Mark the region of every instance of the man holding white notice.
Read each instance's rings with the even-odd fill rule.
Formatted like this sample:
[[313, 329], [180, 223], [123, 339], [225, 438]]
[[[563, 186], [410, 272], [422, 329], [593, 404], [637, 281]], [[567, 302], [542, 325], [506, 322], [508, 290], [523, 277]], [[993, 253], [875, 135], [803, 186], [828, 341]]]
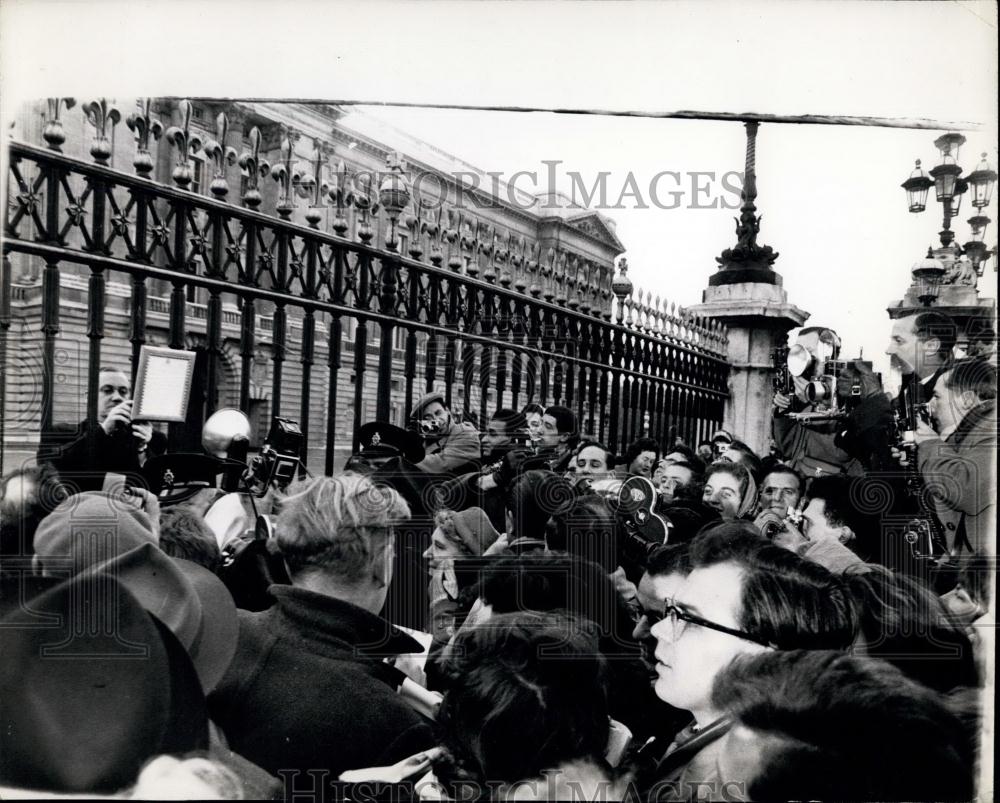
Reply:
[[[77, 426], [68, 427], [57, 425], [52, 433], [43, 433], [38, 452], [38, 461], [50, 461], [59, 472], [63, 481], [82, 491], [102, 489], [106, 474], [111, 472], [128, 476], [133, 483], [141, 483], [140, 468], [145, 461], [153, 430], [150, 423], [132, 421], [132, 408], [131, 385], [127, 373], [116, 368], [102, 368], [99, 373], [98, 390], [97, 421], [83, 421]], [[92, 437], [96, 439], [93, 462], [88, 447], [88, 440]]]

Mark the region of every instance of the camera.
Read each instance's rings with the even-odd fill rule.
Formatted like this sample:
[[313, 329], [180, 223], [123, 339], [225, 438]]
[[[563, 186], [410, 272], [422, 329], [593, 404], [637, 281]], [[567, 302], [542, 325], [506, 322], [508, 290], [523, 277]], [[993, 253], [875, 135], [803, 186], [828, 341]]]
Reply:
[[759, 526], [762, 536], [770, 540], [785, 530], [785, 522], [776, 515], [772, 514], [765, 517]]
[[436, 420], [420, 420], [415, 423], [417, 432], [424, 436], [434, 435], [440, 433], [440, 428]]
[[[860, 400], [863, 390], [860, 375], [853, 371], [848, 372], [848, 361], [836, 360], [827, 360], [824, 364], [822, 374], [806, 385], [805, 394], [808, 400], [813, 403], [830, 400], [831, 405], [838, 401], [847, 406]], [[838, 394], [838, 382], [845, 373], [851, 377], [851, 386], [845, 395]], [[871, 371], [872, 367], [872, 362], [859, 361]]]
[[784, 346], [776, 348], [772, 351], [772, 364], [774, 372], [773, 385], [774, 392], [790, 396], [794, 396], [795, 390], [793, 376], [788, 366], [789, 347]]
[[262, 497], [272, 485], [279, 490], [284, 490], [295, 477], [299, 464], [303, 438], [301, 430], [296, 422], [290, 419], [274, 416], [271, 427], [260, 453], [250, 461], [245, 477], [246, 483], [257, 497]]
[[[816, 343], [810, 343], [811, 347], [798, 343], [785, 350], [786, 367], [778, 372], [776, 383], [780, 380], [786, 389], [791, 383], [795, 397], [814, 408], [814, 412], [798, 413], [792, 416], [805, 420], [821, 420], [841, 418], [862, 400], [864, 393], [862, 376], [854, 365], [861, 366], [871, 373], [873, 366], [871, 362], [859, 359], [850, 361], [839, 359], [840, 339], [833, 330], [819, 330]], [[849, 387], [843, 382], [847, 378], [851, 379]], [[772, 358], [778, 359], [778, 349]]]
[[760, 514], [755, 522], [762, 535], [769, 540], [783, 532], [788, 531], [789, 526], [802, 531], [804, 517], [801, 510], [794, 508], [789, 508], [784, 518], [773, 511], [766, 511]]
[[903, 528], [903, 541], [907, 546], [912, 557], [917, 560], [935, 560], [948, 551], [935, 531], [935, 527], [928, 518], [919, 517], [907, 521]]

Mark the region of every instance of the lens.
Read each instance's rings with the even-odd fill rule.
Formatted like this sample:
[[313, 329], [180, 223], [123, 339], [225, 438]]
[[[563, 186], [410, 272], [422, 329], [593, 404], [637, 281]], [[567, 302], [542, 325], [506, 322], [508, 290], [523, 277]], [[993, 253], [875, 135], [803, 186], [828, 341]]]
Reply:
[[824, 381], [814, 381], [807, 383], [805, 391], [806, 397], [811, 402], [816, 402], [824, 400], [830, 396], [829, 389]]

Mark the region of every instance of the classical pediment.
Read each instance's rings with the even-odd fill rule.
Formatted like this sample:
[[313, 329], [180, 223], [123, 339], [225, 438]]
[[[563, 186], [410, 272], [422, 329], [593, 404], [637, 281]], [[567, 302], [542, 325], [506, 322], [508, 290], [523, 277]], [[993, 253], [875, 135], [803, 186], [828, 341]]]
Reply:
[[595, 212], [588, 212], [566, 220], [567, 225], [585, 233], [617, 249], [619, 253], [626, 249], [617, 236], [614, 229], [603, 216]]

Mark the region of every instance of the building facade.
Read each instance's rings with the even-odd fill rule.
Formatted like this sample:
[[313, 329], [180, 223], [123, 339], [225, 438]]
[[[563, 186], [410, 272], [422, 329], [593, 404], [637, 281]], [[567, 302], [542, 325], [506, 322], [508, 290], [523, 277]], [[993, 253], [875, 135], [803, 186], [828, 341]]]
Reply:
[[[83, 158], [104, 138], [107, 166], [126, 172], [149, 152], [148, 178], [168, 185], [177, 168], [176, 150], [166, 144], [181, 131], [189, 142], [190, 192], [256, 207], [264, 214], [352, 237], [368, 225], [371, 245], [382, 249], [394, 237], [398, 253], [417, 258], [446, 243], [436, 259], [452, 270], [612, 321], [614, 261], [624, 250], [611, 220], [554, 195], [531, 197], [440, 150], [361, 112], [323, 104], [187, 101], [138, 99], [111, 105], [55, 103], [63, 134], [62, 153]], [[11, 306], [4, 418], [5, 470], [33, 457], [39, 435], [41, 351], [46, 325], [43, 319], [43, 259], [21, 253], [10, 253]], [[88, 269], [64, 262], [60, 273], [52, 422], [66, 424], [86, 418]], [[271, 399], [274, 373], [273, 302], [256, 303], [248, 412], [257, 444], [264, 437], [272, 415], [304, 413], [313, 438], [307, 461], [313, 469], [321, 466], [329, 400], [322, 381], [311, 387], [308, 404], [296, 410], [277, 410]], [[205, 393], [215, 392], [209, 409], [239, 405], [242, 328], [245, 320], [238, 296], [222, 293], [221, 354], [213, 383], [205, 375], [207, 361], [199, 357], [191, 409], [204, 409]], [[107, 273], [101, 365], [128, 366], [134, 352], [133, 285], [125, 272]], [[342, 464], [352, 447], [352, 421], [376, 418], [374, 392], [355, 393], [356, 375], [343, 369], [336, 375], [345, 414], [337, 417], [337, 465]], [[167, 278], [147, 282], [144, 343], [167, 345], [173, 287]], [[302, 310], [288, 308], [281, 381], [290, 398], [302, 392]], [[452, 407], [471, 421], [513, 400], [509, 391], [500, 399], [493, 388], [482, 393], [476, 376], [456, 386]], [[401, 161], [413, 196], [394, 224], [375, 201], [388, 164]], [[185, 286], [185, 347], [204, 354], [209, 300], [204, 287]], [[52, 101], [41, 101], [21, 110], [12, 133], [20, 141], [42, 142], [52, 117]], [[389, 418], [402, 425], [407, 405], [401, 376], [406, 331], [397, 327], [392, 345], [394, 374]], [[315, 319], [315, 350], [308, 370], [321, 372], [327, 362], [331, 317], [320, 311]], [[84, 218], [88, 205], [85, 184], [68, 175], [66, 216]], [[666, 307], [640, 294], [627, 300], [628, 315], [666, 318]], [[351, 365], [360, 322], [347, 317], [341, 331], [343, 364]], [[109, 209], [107, 222], [126, 238], [132, 234], [127, 209]], [[192, 273], [197, 269], [202, 218], [191, 219]], [[368, 323], [364, 346], [374, 358], [381, 348], [379, 328]], [[37, 203], [44, 206], [44, 183], [25, 174], [26, 187], [38, 186]], [[16, 206], [16, 187], [8, 190], [8, 215]], [[425, 380], [423, 359], [417, 365], [418, 386]], [[459, 376], [477, 371], [471, 364], [458, 366]], [[166, 221], [152, 221], [152, 240]], [[217, 179], [221, 174], [229, 193], [221, 196]], [[420, 334], [417, 349], [425, 354], [426, 337]], [[153, 266], [167, 258], [151, 251]], [[265, 161], [271, 167], [266, 176], [258, 169]], [[187, 429], [199, 430], [196, 414]], [[65, 234], [80, 241], [79, 228]], [[445, 228], [451, 237], [433, 236]]]

